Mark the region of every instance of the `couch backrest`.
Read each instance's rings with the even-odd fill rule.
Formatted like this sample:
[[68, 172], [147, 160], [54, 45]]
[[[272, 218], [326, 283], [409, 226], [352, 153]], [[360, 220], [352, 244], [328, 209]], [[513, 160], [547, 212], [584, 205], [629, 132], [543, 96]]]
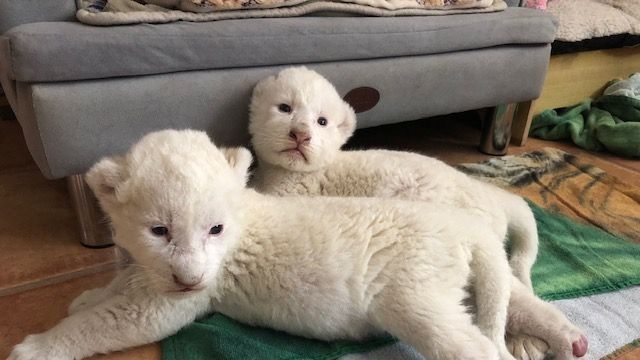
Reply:
[[54, 21], [75, 21], [76, 4], [76, 0], [0, 0], [0, 34], [15, 26], [26, 23]]

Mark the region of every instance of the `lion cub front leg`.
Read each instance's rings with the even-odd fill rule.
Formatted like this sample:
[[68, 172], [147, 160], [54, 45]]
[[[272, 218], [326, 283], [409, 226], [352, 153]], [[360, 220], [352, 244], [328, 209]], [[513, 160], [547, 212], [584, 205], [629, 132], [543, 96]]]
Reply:
[[77, 311], [46, 332], [28, 336], [14, 348], [8, 360], [81, 359], [95, 354], [116, 351], [157, 341], [176, 332], [182, 327], [188, 324], [208, 310], [208, 298], [205, 294], [184, 298], [170, 299], [161, 294], [155, 294], [138, 289], [128, 293], [117, 294], [100, 302], [92, 307]]
[[80, 311], [85, 310], [98, 304], [110, 296], [108, 289], [108, 287], [104, 287], [100, 288], [90, 289], [83, 292], [77, 297], [71, 303], [68, 308], [68, 314], [71, 315]]
[[131, 278], [136, 276], [135, 271], [132, 267], [130, 267], [119, 272], [116, 276], [107, 286], [103, 287], [86, 290], [73, 300], [68, 309], [68, 314], [70, 315], [95, 306], [105, 300], [110, 298], [120, 291], [123, 291], [126, 287]]

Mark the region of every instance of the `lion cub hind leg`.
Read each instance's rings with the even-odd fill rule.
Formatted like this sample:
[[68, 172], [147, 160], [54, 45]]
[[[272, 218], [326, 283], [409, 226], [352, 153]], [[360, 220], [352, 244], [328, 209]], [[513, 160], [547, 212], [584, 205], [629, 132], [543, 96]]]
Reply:
[[434, 360], [496, 360], [500, 359], [499, 353], [492, 341], [482, 334], [479, 328], [473, 324], [471, 316], [461, 304], [464, 293], [461, 289], [448, 289], [436, 286], [427, 288], [424, 284], [411, 288], [394, 286], [379, 293], [371, 309], [372, 316], [379, 327], [399, 339], [412, 346], [427, 359]]
[[506, 347], [505, 338], [505, 331], [507, 320], [507, 309], [509, 302], [512, 276], [508, 261], [501, 241], [490, 234], [485, 235], [481, 238], [472, 254], [471, 269], [476, 306], [476, 322], [481, 331], [493, 342], [499, 351], [501, 360], [515, 360]]
[[542, 340], [532, 336], [524, 334], [509, 334], [506, 339], [507, 347], [516, 359], [523, 360], [544, 360], [547, 355], [549, 348], [548, 344]]
[[[562, 312], [553, 305], [538, 298], [527, 288], [516, 279], [512, 277], [512, 293], [510, 301], [510, 311], [508, 323], [508, 329], [511, 333], [522, 335], [510, 340], [510, 346], [516, 348], [521, 352], [526, 351], [526, 356], [517, 356], [521, 359], [529, 358], [534, 360], [543, 358], [551, 353], [554, 359], [561, 360], [570, 360], [584, 356], [588, 350], [588, 340], [581, 330], [570, 322]], [[521, 344], [523, 337], [534, 337], [542, 340], [544, 344], [537, 341], [531, 341], [527, 344]]]

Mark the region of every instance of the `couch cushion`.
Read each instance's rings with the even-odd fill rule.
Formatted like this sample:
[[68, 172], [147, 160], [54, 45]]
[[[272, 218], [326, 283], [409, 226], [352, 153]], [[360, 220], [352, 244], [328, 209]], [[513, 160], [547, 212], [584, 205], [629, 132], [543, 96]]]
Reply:
[[555, 26], [551, 16], [537, 10], [509, 7], [506, 11], [487, 14], [470, 14], [445, 16], [376, 18], [368, 17], [308, 17], [228, 20], [204, 23], [183, 22], [155, 25], [146, 24], [130, 26], [94, 27], [76, 23], [35, 23], [18, 26], [5, 34], [10, 42], [9, 67], [9, 76], [18, 81], [31, 82], [59, 81], [156, 74], [182, 71], [287, 64], [353, 60], [434, 54], [514, 44], [545, 44], [553, 41]]
[[[85, 172], [100, 157], [125, 151], [137, 139], [148, 132], [165, 128], [190, 128], [207, 130], [217, 144], [222, 146], [247, 144], [248, 107], [252, 89], [258, 81], [281, 70], [283, 66], [193, 71], [113, 79], [27, 84], [18, 82], [18, 117], [34, 159], [47, 177], [56, 178]], [[365, 86], [378, 90], [380, 96], [378, 104], [368, 111], [358, 114], [358, 127], [369, 127], [508, 103], [516, 103], [537, 98], [541, 90], [549, 59], [550, 45], [495, 47], [464, 52], [344, 62], [330, 62], [306, 65], [328, 78], [342, 96], [356, 87]]]

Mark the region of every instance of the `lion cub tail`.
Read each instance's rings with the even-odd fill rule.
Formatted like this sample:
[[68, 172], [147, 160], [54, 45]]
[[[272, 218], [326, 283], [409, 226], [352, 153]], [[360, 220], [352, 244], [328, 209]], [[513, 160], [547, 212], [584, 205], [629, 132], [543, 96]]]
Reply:
[[509, 261], [510, 266], [514, 275], [525, 285], [532, 290], [531, 273], [532, 267], [536, 260], [538, 249], [538, 235], [536, 222], [532, 211], [524, 199], [518, 196], [509, 193], [505, 203], [505, 211], [507, 215], [508, 225], [508, 235], [511, 242], [511, 255]]

